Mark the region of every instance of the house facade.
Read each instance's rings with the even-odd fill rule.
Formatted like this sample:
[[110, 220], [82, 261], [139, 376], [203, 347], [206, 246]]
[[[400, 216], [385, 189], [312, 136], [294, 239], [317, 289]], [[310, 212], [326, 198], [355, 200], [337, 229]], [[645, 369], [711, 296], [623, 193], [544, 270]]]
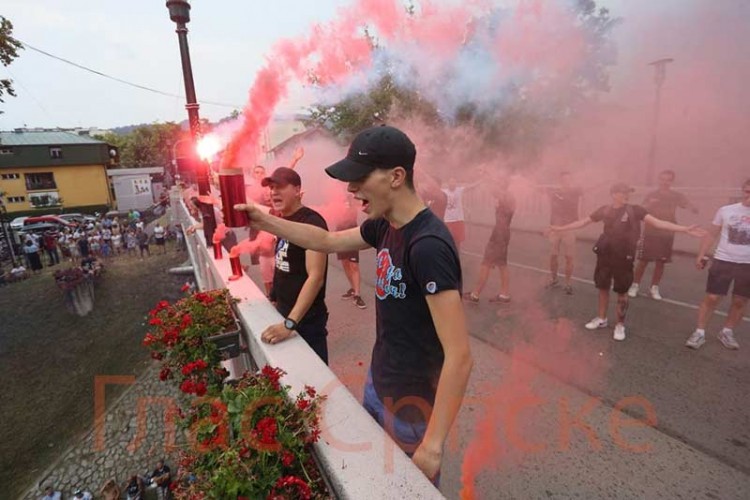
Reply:
[[65, 131], [32, 131], [19, 129], [11, 132], [0, 132], [0, 188], [8, 213], [43, 213], [62, 210], [69, 211], [87, 211], [112, 206], [112, 196], [106, 169], [113, 166], [117, 156], [117, 150], [106, 143], [88, 136]]

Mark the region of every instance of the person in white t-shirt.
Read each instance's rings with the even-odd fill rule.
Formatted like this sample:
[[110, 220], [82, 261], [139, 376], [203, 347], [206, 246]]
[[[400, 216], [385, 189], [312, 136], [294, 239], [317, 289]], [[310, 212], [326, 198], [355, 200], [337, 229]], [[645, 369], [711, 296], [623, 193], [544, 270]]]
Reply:
[[717, 211], [709, 236], [702, 242], [696, 264], [699, 269], [703, 269], [707, 262], [706, 252], [719, 237], [719, 242], [714, 254], [714, 259], [708, 274], [705, 297], [699, 309], [697, 328], [687, 340], [686, 346], [698, 350], [705, 342], [705, 328], [721, 298], [728, 294], [730, 286], [734, 283], [730, 309], [723, 328], [717, 338], [726, 348], [735, 350], [740, 347], [734, 336], [734, 329], [743, 318], [750, 295], [750, 178], [742, 186], [742, 202], [724, 206]]
[[161, 253], [164, 254], [166, 253], [165, 240], [165, 229], [158, 221], [153, 229], [153, 233], [156, 245], [161, 248]]
[[[479, 185], [481, 180], [466, 186], [457, 186], [455, 178], [451, 177], [448, 181], [447, 187], [441, 190], [447, 196], [444, 221], [454, 239], [456, 249], [460, 252], [461, 243], [465, 240], [465, 221], [463, 199], [463, 195], [466, 190], [471, 189]], [[482, 173], [480, 170], [480, 177]]]

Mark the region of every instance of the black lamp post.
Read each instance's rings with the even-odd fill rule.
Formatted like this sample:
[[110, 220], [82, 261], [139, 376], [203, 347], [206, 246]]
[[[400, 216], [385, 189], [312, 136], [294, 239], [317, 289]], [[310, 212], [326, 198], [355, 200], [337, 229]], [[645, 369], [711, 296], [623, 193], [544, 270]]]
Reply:
[[[169, 0], [165, 3], [169, 11], [170, 19], [177, 24], [176, 32], [178, 36], [186, 95], [186, 107], [188, 114], [191, 135], [195, 146], [201, 134], [200, 128], [199, 107], [196, 96], [189, 51], [187, 36], [188, 30], [186, 25], [190, 20], [190, 5], [187, 0]], [[202, 219], [207, 246], [211, 246], [216, 224], [212, 205], [201, 204]], [[196, 178], [200, 195], [210, 195], [209, 174], [208, 170], [209, 166], [206, 161], [196, 158], [195, 164], [197, 169]]]
[[657, 134], [660, 110], [661, 93], [661, 89], [666, 77], [666, 64], [673, 62], [673, 58], [665, 58], [648, 63], [655, 68], [654, 80], [656, 91], [654, 105], [651, 142], [650, 143], [646, 176], [646, 181], [648, 185], [653, 184], [655, 172], [654, 171], [657, 146]]

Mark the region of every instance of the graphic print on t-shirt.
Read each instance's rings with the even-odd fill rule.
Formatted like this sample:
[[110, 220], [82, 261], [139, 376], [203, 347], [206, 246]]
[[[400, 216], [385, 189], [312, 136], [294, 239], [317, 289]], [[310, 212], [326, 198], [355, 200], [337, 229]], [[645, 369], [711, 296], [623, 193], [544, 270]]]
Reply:
[[729, 217], [727, 231], [728, 243], [736, 245], [750, 245], [750, 216], [743, 215], [743, 216], [734, 215]]
[[275, 255], [275, 266], [279, 271], [288, 273], [290, 270], [290, 265], [288, 260], [288, 256], [289, 242], [281, 238], [277, 243]]
[[406, 283], [395, 283], [402, 280], [402, 269], [394, 266], [389, 249], [383, 248], [377, 253], [376, 268], [376, 297], [380, 300], [384, 300], [390, 296], [399, 299], [404, 299], [406, 296]]

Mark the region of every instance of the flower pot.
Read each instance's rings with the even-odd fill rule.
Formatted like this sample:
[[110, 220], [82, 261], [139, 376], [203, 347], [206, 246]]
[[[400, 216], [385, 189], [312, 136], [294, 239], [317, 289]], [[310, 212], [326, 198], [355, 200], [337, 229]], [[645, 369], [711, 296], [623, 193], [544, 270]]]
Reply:
[[241, 351], [241, 330], [238, 324], [236, 329], [231, 331], [208, 337], [207, 340], [213, 342], [219, 350], [223, 359], [231, 359], [239, 356]]

